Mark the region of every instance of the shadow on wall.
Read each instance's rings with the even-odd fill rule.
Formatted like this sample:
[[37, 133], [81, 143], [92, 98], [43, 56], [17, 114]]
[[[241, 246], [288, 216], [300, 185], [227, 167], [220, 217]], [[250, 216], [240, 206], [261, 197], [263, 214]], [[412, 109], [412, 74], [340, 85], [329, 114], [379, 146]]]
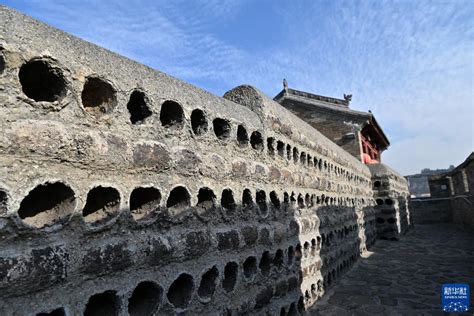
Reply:
[[[99, 277], [102, 282], [89, 297], [69, 297], [64, 307], [53, 306], [37, 315], [101, 315], [199, 314], [219, 313], [223, 315], [262, 314], [296, 315], [302, 313], [317, 301], [354, 263], [360, 254], [375, 239], [375, 221], [373, 207], [361, 207], [361, 201], [290, 191], [280, 197], [276, 191], [267, 192], [262, 189], [243, 189], [241, 203], [237, 204], [235, 194], [230, 188], [223, 189], [218, 196], [208, 187], [199, 188], [197, 206], [190, 206], [191, 194], [183, 185], [173, 188], [162, 202], [160, 190], [150, 187], [135, 188], [130, 195], [130, 209], [119, 211], [120, 195], [114, 188], [100, 186], [90, 189], [81, 215], [76, 213], [69, 222], [55, 219], [71, 213], [75, 205], [75, 194], [66, 183], [45, 183], [32, 190], [21, 203], [19, 217], [27, 224], [34, 227], [40, 223], [66, 224], [60, 228], [77, 232], [107, 234], [110, 244], [105, 240], [106, 247], [87, 247], [87, 241], [65, 249], [66, 256], [45, 262], [36, 262], [33, 271], [40, 265], [45, 272], [54, 271], [62, 264], [69, 275], [61, 280], [44, 274], [45, 281], [27, 289], [32, 291], [70, 282], [72, 287], [80, 273], [86, 273], [92, 279]], [[148, 242], [144, 245], [122, 239], [118, 245], [111, 241], [122, 234], [124, 226], [136, 234], [141, 231]], [[131, 269], [148, 272], [132, 274], [135, 278], [119, 286], [109, 286]], [[43, 201], [43, 193], [53, 189], [54, 193], [48, 201]], [[70, 262], [70, 256], [83, 256], [82, 263]], [[13, 287], [9, 291], [21, 291], [26, 289]], [[44, 265], [51, 265], [48, 271]]]

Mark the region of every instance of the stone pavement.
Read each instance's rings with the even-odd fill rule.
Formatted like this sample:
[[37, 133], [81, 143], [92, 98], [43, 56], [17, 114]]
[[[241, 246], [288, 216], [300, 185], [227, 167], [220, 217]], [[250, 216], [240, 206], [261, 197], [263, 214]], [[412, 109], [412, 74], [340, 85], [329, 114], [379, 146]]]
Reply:
[[377, 240], [376, 244], [347, 274], [316, 303], [309, 312], [310, 315], [335, 315], [339, 316], [350, 315], [448, 315], [441, 311], [441, 285], [445, 283], [465, 283], [470, 285], [471, 293], [471, 309], [470, 314], [452, 314], [456, 315], [473, 315], [474, 297], [473, 293], [474, 287], [474, 230], [448, 224], [438, 225], [418, 225], [412, 229], [398, 241]]

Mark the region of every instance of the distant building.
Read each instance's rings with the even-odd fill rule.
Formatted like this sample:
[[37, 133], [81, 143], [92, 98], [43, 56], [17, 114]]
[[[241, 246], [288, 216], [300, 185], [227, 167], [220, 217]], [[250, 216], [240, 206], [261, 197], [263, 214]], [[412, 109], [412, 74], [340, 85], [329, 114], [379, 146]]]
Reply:
[[423, 223], [444, 222], [449, 221], [474, 227], [474, 153], [471, 153], [462, 164], [456, 167], [442, 173], [435, 174], [431, 171], [425, 171], [423, 175], [416, 175], [407, 177], [410, 183], [410, 190], [412, 187], [412, 180], [423, 177], [427, 179], [429, 197], [418, 196], [410, 200], [410, 210], [415, 223]]
[[352, 155], [364, 163], [368, 164], [381, 162], [381, 155], [383, 151], [387, 149], [390, 144], [388, 139], [379, 125], [371, 112], [366, 112], [358, 111], [348, 108], [352, 95], [344, 95], [344, 99], [340, 99], [318, 95], [289, 88], [284, 85], [284, 89], [273, 99], [304, 120]]
[[[428, 180], [431, 197], [436, 198], [442, 197], [457, 196], [455, 197], [463, 196], [472, 198], [474, 186], [474, 152], [467, 157], [465, 161], [458, 166], [442, 174], [434, 175], [429, 176]], [[473, 211], [474, 213], [474, 206]]]
[[444, 173], [448, 171], [450, 171], [454, 169], [455, 168], [454, 165], [450, 165], [449, 168], [445, 169], [433, 169], [425, 168], [421, 170], [421, 174], [424, 175], [434, 175]]
[[449, 168], [445, 169], [430, 169], [428, 168], [422, 169], [420, 173], [406, 176], [408, 182], [410, 194], [411, 198], [424, 197], [431, 197], [430, 191], [430, 187], [428, 179], [437, 175], [443, 174], [454, 169], [453, 164]]

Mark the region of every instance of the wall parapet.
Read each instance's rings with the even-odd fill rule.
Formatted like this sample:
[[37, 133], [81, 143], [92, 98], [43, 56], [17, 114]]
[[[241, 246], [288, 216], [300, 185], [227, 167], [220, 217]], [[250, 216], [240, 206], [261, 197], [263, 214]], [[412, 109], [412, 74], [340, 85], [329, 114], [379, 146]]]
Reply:
[[377, 164], [369, 164], [368, 166], [372, 173], [372, 181], [377, 212], [377, 235], [383, 239], [398, 240], [400, 236], [408, 229], [411, 223], [410, 213], [408, 203], [409, 197], [408, 184], [405, 178], [389, 167], [381, 163]]
[[254, 106], [236, 99], [238, 87], [222, 98], [79, 39], [4, 7], [0, 7], [0, 54], [3, 64], [0, 74], [0, 127], [3, 132], [0, 138], [0, 314], [28, 315], [54, 311], [60, 316], [87, 313], [136, 314], [213, 313], [291, 314], [313, 304], [357, 259], [375, 239], [375, 206], [369, 169], [308, 125], [254, 88], [248, 87], [242, 97], [253, 97]]

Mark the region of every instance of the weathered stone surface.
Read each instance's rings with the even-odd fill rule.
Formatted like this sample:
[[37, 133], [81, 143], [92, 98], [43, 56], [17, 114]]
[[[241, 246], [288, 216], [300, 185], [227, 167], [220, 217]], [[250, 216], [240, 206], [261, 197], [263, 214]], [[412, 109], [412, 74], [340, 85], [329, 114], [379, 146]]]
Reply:
[[232, 170], [235, 176], [246, 176], [247, 172], [247, 165], [245, 161], [241, 160], [237, 161], [232, 162]]
[[[455, 279], [459, 283], [471, 284], [474, 273], [474, 268], [471, 263], [474, 259], [474, 232], [467, 230], [462, 230], [451, 224], [437, 224], [435, 225], [420, 225], [403, 236], [400, 241], [380, 241], [370, 249], [371, 255], [361, 259], [353, 269], [341, 278], [340, 282], [312, 307], [310, 314], [354, 314], [365, 313], [369, 315], [378, 314], [435, 314], [442, 311], [441, 306], [441, 285]], [[456, 247], [446, 246], [455, 243]], [[452, 272], [452, 277], [446, 274]]]
[[0, 287], [5, 296], [16, 295], [27, 292], [37, 291], [54, 285], [66, 281], [68, 273], [69, 261], [69, 256], [63, 246], [49, 246], [44, 248], [32, 249], [31, 253], [23, 257], [12, 258], [0, 258]]
[[201, 256], [208, 251], [211, 246], [211, 239], [209, 235], [206, 231], [196, 231], [194, 232], [190, 232], [186, 234], [185, 240], [186, 246], [184, 254], [187, 257]]
[[272, 244], [272, 240], [269, 229], [264, 227], [264, 228], [261, 229], [259, 233], [259, 243], [263, 245], [269, 246]]
[[277, 283], [276, 282], [274, 293], [276, 297], [282, 297], [287, 293], [288, 289], [288, 285], [287, 280], [282, 280]]
[[243, 236], [243, 238], [247, 246], [251, 246], [255, 244], [257, 242], [258, 236], [258, 228], [253, 226], [245, 226], [247, 227], [243, 227], [241, 231]]
[[231, 231], [219, 232], [217, 233], [218, 247], [219, 250], [225, 250], [238, 249], [239, 247], [239, 235], [237, 231], [235, 230], [229, 230]]
[[88, 249], [84, 250], [85, 255], [82, 259], [82, 271], [87, 274], [100, 275], [122, 270], [132, 266], [133, 262], [132, 253], [127, 248], [126, 242], [114, 245], [106, 245], [105, 247]]
[[170, 162], [170, 155], [166, 150], [163, 145], [156, 143], [141, 143], [136, 144], [133, 150], [133, 161], [136, 166], [143, 167], [150, 167], [158, 170], [162, 170], [167, 168]]
[[149, 242], [149, 246], [145, 249], [145, 253], [148, 257], [149, 264], [153, 265], [157, 265], [162, 264], [166, 262], [171, 259], [172, 254], [173, 250], [168, 240], [161, 237], [152, 237]]
[[260, 309], [269, 303], [272, 298], [273, 294], [273, 290], [272, 286], [267, 286], [258, 293], [256, 297], [256, 302], [255, 307], [256, 309]]
[[[106, 306], [124, 313], [131, 308], [141, 311], [152, 306], [155, 314], [280, 314], [282, 308], [291, 314], [304, 310], [340, 279], [375, 240], [375, 204], [369, 168], [294, 115], [253, 87], [240, 86], [219, 97], [64, 33], [4, 7], [0, 7], [0, 55], [6, 63], [0, 78], [0, 165], [0, 315], [33, 315], [62, 308], [70, 315], [82, 315], [86, 309]], [[44, 225], [36, 227], [28, 224], [45, 214], [60, 214]], [[63, 183], [73, 194], [63, 188], [36, 194], [35, 188], [49, 187], [54, 183]], [[303, 153], [319, 160], [321, 167], [298, 156]], [[212, 294], [207, 299], [197, 298], [199, 291]], [[396, 180], [397, 185], [396, 192], [403, 190], [403, 181]], [[274, 139], [274, 149], [268, 147], [268, 138]], [[137, 216], [138, 210], [146, 210], [146, 216]]]

